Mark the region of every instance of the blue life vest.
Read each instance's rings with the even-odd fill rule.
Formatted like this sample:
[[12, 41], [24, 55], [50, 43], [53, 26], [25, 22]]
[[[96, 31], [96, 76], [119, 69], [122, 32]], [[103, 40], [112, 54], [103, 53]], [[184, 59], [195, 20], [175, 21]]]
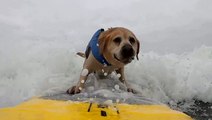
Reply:
[[90, 51], [91, 49], [93, 55], [96, 59], [98, 61], [102, 64], [105, 65], [110, 66], [110, 65], [104, 57], [104, 56], [100, 54], [100, 51], [98, 41], [99, 35], [102, 34], [100, 33], [104, 31], [104, 29], [99, 29], [99, 30], [95, 32], [95, 33], [91, 39], [87, 47], [87, 49], [90, 48]]

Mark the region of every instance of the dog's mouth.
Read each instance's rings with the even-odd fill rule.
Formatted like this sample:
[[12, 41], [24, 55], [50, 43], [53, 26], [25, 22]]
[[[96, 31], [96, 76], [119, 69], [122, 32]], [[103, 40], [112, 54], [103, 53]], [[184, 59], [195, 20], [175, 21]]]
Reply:
[[121, 61], [114, 53], [114, 57], [117, 61], [121, 62]]
[[118, 61], [122, 63], [127, 64], [131, 62], [133, 59], [134, 61], [134, 57], [123, 59], [119, 59], [114, 53], [114, 58]]

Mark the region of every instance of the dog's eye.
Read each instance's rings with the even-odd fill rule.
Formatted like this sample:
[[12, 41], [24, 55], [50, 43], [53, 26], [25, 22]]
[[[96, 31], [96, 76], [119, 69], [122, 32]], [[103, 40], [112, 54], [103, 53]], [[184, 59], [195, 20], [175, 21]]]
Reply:
[[121, 43], [121, 39], [122, 38], [118, 37], [113, 40], [116, 44], [120, 44]]
[[129, 40], [131, 44], [134, 44], [135, 43], [135, 39], [132, 37], [130, 37]]

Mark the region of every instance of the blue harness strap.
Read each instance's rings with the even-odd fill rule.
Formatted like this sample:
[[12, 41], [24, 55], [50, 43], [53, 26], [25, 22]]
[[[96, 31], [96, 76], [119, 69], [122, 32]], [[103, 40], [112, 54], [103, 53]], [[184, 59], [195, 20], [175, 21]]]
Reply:
[[96, 32], [91, 39], [87, 47], [88, 48], [90, 48], [92, 52], [92, 53], [96, 59], [98, 61], [102, 64], [105, 65], [110, 66], [110, 65], [104, 57], [104, 56], [100, 54], [99, 46], [98, 41], [99, 35], [102, 34], [100, 33], [104, 31], [104, 29], [100, 29], [97, 31]]

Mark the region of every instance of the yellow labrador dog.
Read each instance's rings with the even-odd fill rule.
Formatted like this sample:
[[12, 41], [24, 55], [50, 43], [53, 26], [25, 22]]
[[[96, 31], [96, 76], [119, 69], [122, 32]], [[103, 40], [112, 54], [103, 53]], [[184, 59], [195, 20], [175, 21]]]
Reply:
[[80, 93], [83, 88], [88, 76], [90, 73], [94, 73], [100, 76], [106, 76], [114, 71], [116, 71], [117, 75], [122, 83], [126, 85], [128, 93], [129, 92], [135, 92], [130, 86], [125, 78], [124, 71], [124, 66], [134, 60], [135, 56], [138, 60], [138, 56], [140, 45], [140, 44], [138, 40], [134, 34], [129, 30], [125, 28], [121, 27], [114, 27], [116, 28], [111, 28], [105, 31], [103, 30], [105, 29], [99, 29], [93, 36], [88, 45], [85, 53], [76, 53], [79, 55], [85, 58], [85, 59], [82, 71], [80, 75], [80, 78], [76, 86], [70, 87], [67, 91], [68, 94], [75, 94]]

